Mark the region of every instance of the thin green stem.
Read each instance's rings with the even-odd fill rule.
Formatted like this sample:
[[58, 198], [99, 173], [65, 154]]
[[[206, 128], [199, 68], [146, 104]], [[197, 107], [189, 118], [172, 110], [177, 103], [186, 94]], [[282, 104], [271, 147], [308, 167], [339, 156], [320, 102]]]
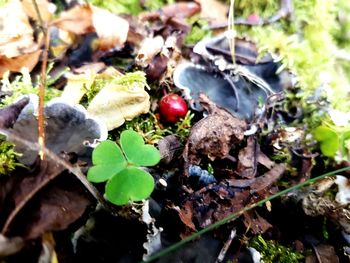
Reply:
[[262, 205], [267, 202], [279, 197], [290, 192], [298, 189], [307, 185], [309, 185], [319, 180], [329, 176], [333, 176], [337, 174], [342, 172], [349, 171], [350, 167], [346, 167], [330, 172], [326, 173], [316, 177], [300, 183], [290, 187], [270, 196], [260, 201], [246, 207], [239, 211], [234, 213], [219, 221], [203, 229], [180, 241], [164, 249], [148, 258], [144, 263], [150, 262], [168, 254], [169, 253], [176, 250], [184, 245], [189, 242], [212, 230], [217, 228], [220, 226], [225, 224], [234, 219], [235, 219], [244, 213], [254, 208]]

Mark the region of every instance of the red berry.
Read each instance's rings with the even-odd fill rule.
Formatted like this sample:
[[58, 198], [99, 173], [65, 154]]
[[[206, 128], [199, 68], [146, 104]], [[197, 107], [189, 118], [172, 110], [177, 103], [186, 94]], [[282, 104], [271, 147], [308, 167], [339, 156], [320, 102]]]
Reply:
[[259, 24], [260, 22], [260, 18], [257, 14], [253, 13], [254, 14], [249, 15], [247, 19], [248, 22], [252, 24]]
[[176, 94], [168, 94], [163, 97], [160, 101], [159, 105], [160, 113], [161, 116], [166, 122], [171, 123], [176, 123], [181, 118], [185, 117], [187, 113], [188, 110], [187, 105], [183, 98]]

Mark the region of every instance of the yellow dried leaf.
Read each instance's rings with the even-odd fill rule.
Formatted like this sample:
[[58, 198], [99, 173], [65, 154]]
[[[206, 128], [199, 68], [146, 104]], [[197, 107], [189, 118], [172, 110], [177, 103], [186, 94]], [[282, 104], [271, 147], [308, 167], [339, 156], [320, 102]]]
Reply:
[[[36, 0], [36, 3], [38, 7], [42, 20], [46, 22], [51, 20], [52, 15], [49, 9], [49, 2], [46, 0]], [[33, 4], [33, 1], [31, 0], [22, 0], [22, 5], [24, 10], [28, 16], [35, 20], [39, 20], [38, 17], [37, 13]]]
[[137, 85], [131, 87], [127, 87], [122, 85], [118, 85], [110, 83], [101, 90], [93, 99], [87, 109], [90, 115], [102, 119], [106, 124], [109, 131], [120, 126], [126, 121], [124, 120], [130, 120], [139, 115], [148, 112], [150, 107], [150, 98], [148, 94], [144, 89], [144, 88]]

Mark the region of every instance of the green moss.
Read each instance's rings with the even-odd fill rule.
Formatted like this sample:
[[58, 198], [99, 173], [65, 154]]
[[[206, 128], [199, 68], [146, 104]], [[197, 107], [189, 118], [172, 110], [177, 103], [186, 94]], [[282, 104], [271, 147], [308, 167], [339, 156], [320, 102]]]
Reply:
[[0, 139], [0, 176], [7, 175], [9, 175], [16, 167], [21, 166], [23, 166], [21, 164], [17, 162], [16, 157], [20, 155], [14, 151], [14, 146], [11, 142], [5, 141], [3, 137], [1, 138]]
[[135, 15], [139, 14], [142, 10], [142, 8], [139, 2], [139, 0], [112, 0], [108, 1], [100, 0], [89, 0], [90, 3], [94, 5], [108, 10], [113, 13], [120, 14], [130, 14]]
[[185, 41], [186, 44], [195, 44], [199, 42], [201, 40], [206, 37], [211, 37], [212, 33], [209, 29], [207, 20], [201, 19], [197, 16], [194, 16], [190, 18], [189, 17], [188, 22], [191, 26], [191, 32], [186, 36]]
[[304, 255], [299, 252], [297, 252], [290, 248], [279, 244], [272, 240], [265, 240], [261, 235], [251, 238], [249, 246], [254, 248], [261, 253], [262, 259], [265, 263], [281, 262], [286, 263], [292, 263], [303, 262]]
[[[31, 78], [28, 70], [23, 70], [22, 75], [18, 76], [12, 81], [10, 83], [8, 76], [5, 75], [1, 81], [2, 85], [2, 91], [8, 92], [12, 94], [11, 96], [8, 96], [1, 100], [0, 106], [3, 107], [11, 104], [21, 96], [31, 94], [38, 94], [39, 86], [33, 86]], [[50, 100], [55, 97], [61, 96], [61, 91], [54, 88], [47, 87], [45, 90], [45, 95], [44, 99], [46, 102]], [[48, 77], [47, 82], [48, 85], [52, 84], [56, 81]]]

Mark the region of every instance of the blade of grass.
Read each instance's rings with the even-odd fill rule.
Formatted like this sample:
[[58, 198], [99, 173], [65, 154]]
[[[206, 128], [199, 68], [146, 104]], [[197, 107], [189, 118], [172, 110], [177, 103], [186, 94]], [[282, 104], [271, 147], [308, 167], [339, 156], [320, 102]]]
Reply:
[[307, 185], [309, 185], [317, 181], [326, 177], [333, 176], [337, 174], [342, 172], [349, 171], [350, 167], [346, 167], [330, 172], [329, 172], [316, 177], [300, 183], [285, 189], [262, 200], [258, 202], [248, 206], [241, 210], [228, 216], [225, 218], [203, 229], [180, 241], [158, 252], [151, 256], [145, 261], [142, 261], [145, 263], [153, 261], [174, 251], [191, 241], [210, 231], [215, 229], [222, 225], [223, 225], [234, 219], [235, 219], [244, 213], [254, 208], [262, 205], [269, 201], [270, 201], [283, 195]]

